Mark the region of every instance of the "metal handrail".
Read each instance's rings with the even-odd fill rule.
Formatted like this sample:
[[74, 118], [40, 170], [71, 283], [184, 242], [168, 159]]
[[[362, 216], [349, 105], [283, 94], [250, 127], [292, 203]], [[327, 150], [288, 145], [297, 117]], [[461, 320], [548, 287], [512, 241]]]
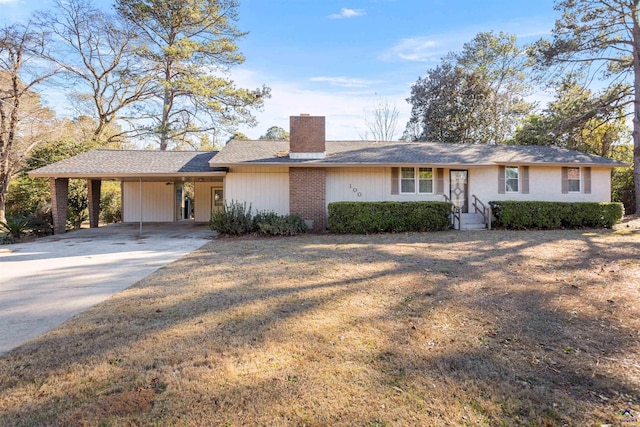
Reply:
[[[459, 230], [461, 227], [461, 217], [460, 208], [456, 207], [455, 205], [449, 197], [443, 194], [443, 196], [446, 202], [451, 203], [452, 207], [452, 225], [453, 229]], [[458, 222], [458, 226], [456, 229], [456, 218]]]
[[483, 222], [487, 225], [487, 229], [491, 230], [491, 219], [492, 213], [490, 207], [486, 207], [485, 204], [474, 195], [472, 195], [472, 201], [473, 201], [472, 205], [475, 209], [475, 213], [480, 213], [483, 218]]

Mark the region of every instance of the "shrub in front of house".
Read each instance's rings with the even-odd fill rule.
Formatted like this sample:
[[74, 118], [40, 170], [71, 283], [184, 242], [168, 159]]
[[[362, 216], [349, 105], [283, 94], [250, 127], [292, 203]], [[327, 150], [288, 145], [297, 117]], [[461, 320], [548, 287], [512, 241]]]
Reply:
[[418, 232], [447, 230], [450, 226], [450, 217], [452, 205], [446, 202], [335, 202], [329, 204], [329, 231], [336, 233], [345, 233], [360, 234], [384, 232], [404, 232], [413, 231]]
[[253, 220], [258, 234], [262, 235], [285, 236], [289, 236], [307, 232], [307, 225], [301, 217], [297, 215], [280, 215], [274, 212], [258, 212]]
[[251, 205], [247, 206], [247, 203], [241, 203], [234, 201], [229, 202], [219, 209], [212, 212], [209, 225], [211, 229], [223, 235], [240, 235], [254, 232], [254, 225]]
[[307, 227], [302, 218], [296, 215], [280, 215], [274, 212], [259, 211], [253, 216], [251, 205], [247, 206], [247, 204], [232, 201], [228, 204], [225, 204], [222, 208], [212, 213], [210, 221], [210, 228], [215, 231], [223, 235], [241, 235], [255, 233], [262, 235], [285, 236], [289, 236], [299, 234], [307, 231]]
[[623, 215], [625, 209], [621, 203], [573, 202], [508, 201], [489, 201], [495, 219], [494, 226], [510, 229], [548, 229], [592, 227], [597, 228], [608, 228], [619, 222]]

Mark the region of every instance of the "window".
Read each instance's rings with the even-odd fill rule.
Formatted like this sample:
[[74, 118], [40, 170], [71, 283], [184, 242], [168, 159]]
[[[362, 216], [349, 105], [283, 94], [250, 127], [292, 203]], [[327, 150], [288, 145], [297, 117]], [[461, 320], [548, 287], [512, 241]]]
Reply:
[[580, 192], [580, 167], [567, 167], [568, 191], [571, 192]]
[[419, 168], [418, 179], [419, 177], [419, 183], [418, 188], [419, 193], [433, 193], [433, 172], [432, 168]]
[[224, 206], [224, 200], [223, 189], [217, 188], [211, 188], [211, 190], [212, 212]]
[[415, 169], [413, 168], [401, 167], [401, 193], [415, 193]]
[[505, 167], [505, 189], [507, 193], [512, 192], [519, 192], [519, 171], [518, 167]]
[[425, 193], [432, 194], [434, 187], [433, 168], [424, 168], [402, 167], [400, 171], [400, 193], [405, 194], [415, 194], [417, 188], [417, 192], [422, 194]]

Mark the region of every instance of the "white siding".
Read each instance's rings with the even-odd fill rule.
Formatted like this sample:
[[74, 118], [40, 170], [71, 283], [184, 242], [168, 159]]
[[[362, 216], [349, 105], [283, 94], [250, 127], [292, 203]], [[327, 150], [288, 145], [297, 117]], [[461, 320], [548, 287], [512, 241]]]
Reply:
[[223, 189], [223, 182], [196, 182], [194, 190], [194, 222], [208, 222], [211, 216], [212, 198], [212, 189]]
[[[444, 201], [443, 195], [433, 194], [391, 194], [391, 168], [327, 168], [327, 194], [326, 199], [327, 205], [332, 202], [343, 201]], [[449, 189], [448, 175], [449, 171], [444, 169], [444, 194], [448, 195]], [[434, 192], [436, 186], [435, 167], [434, 169]]]
[[284, 216], [289, 213], [289, 177], [288, 170], [283, 169], [283, 172], [273, 172], [273, 169], [264, 168], [266, 172], [229, 172], [225, 177], [224, 189], [225, 191], [225, 199], [227, 203], [234, 201], [251, 204], [252, 212], [260, 211], [264, 210], [269, 211], [273, 211]]
[[[174, 184], [166, 185], [166, 182], [142, 182], [142, 209], [143, 213], [142, 218], [143, 222], [173, 222], [175, 219], [175, 189]], [[140, 222], [140, 183], [133, 181], [123, 182], [123, 204], [122, 208], [123, 212], [123, 222]]]
[[385, 168], [327, 168], [326, 173], [326, 203], [341, 201], [381, 201], [385, 200]]
[[[581, 185], [581, 192], [563, 194], [561, 184], [561, 167], [538, 167], [530, 166], [529, 171], [529, 194], [514, 193], [498, 194], [498, 168], [470, 169], [469, 176], [470, 187], [469, 192], [469, 198], [473, 193], [483, 202], [507, 200], [542, 201], [575, 202], [609, 202], [611, 195], [610, 179], [611, 173], [610, 168], [591, 168], [591, 194], [583, 194], [584, 184]], [[580, 178], [584, 178], [582, 171]]]
[[[507, 200], [571, 201], [576, 202], [583, 201], [606, 202], [610, 201], [611, 188], [610, 183], [610, 169], [591, 167], [591, 194], [577, 193], [563, 194], [561, 190], [561, 167], [529, 167], [529, 194], [514, 193], [498, 194], [498, 166], [494, 167], [468, 168], [469, 196], [475, 195], [485, 204], [490, 201]], [[443, 195], [431, 194], [391, 194], [391, 168], [327, 168], [327, 204], [338, 201], [444, 201]], [[450, 186], [450, 169], [444, 169], [444, 194], [449, 196]]]

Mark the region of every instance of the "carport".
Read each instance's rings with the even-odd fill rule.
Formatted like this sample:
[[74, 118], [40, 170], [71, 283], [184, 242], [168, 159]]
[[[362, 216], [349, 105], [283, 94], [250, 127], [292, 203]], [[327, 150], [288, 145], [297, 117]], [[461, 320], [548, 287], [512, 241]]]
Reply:
[[[224, 177], [228, 169], [209, 167], [209, 160], [218, 152], [127, 150], [93, 150], [32, 171], [28, 175], [32, 177], [48, 178], [50, 181], [54, 234], [64, 233], [67, 219], [69, 179], [86, 179], [88, 183], [89, 221], [91, 228], [97, 228], [99, 220], [101, 183], [106, 180], [120, 181], [122, 190], [122, 217], [124, 223], [139, 223], [141, 229], [144, 222], [174, 222], [182, 220], [192, 220], [196, 222], [207, 222], [213, 209], [224, 204]], [[193, 218], [190, 212], [185, 212], [184, 183], [192, 183], [194, 188], [194, 201]]]

